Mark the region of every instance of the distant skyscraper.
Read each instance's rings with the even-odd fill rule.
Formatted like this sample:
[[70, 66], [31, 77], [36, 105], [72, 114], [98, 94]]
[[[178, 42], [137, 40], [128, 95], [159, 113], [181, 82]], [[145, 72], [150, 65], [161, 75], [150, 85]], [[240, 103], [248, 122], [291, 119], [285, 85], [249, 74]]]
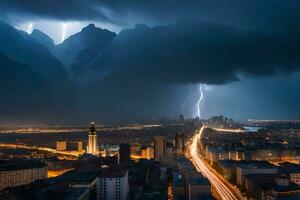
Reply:
[[164, 136], [154, 136], [154, 155], [155, 161], [161, 161], [159, 162], [163, 163], [165, 156], [166, 145], [166, 141]]
[[97, 136], [95, 127], [94, 122], [91, 122], [91, 125], [88, 136], [88, 140], [87, 153], [90, 154], [94, 155], [98, 155], [98, 151]]
[[122, 164], [128, 164], [130, 160], [130, 144], [126, 143], [122, 143], [121, 145], [120, 143], [119, 154], [119, 163]]

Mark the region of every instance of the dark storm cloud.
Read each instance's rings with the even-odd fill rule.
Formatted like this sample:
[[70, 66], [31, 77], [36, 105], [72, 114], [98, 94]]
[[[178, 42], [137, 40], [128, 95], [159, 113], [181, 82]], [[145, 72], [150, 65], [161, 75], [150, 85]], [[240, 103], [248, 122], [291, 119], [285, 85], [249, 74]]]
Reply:
[[[133, 24], [140, 21], [150, 24], [165, 24], [151, 28], [142, 26], [122, 32], [105, 51], [101, 58], [101, 62], [114, 69], [110, 77], [115, 80], [130, 79], [138, 81], [144, 81], [176, 83], [192, 83], [203, 82], [213, 84], [220, 84], [237, 80], [236, 73], [240, 72], [254, 76], [275, 74], [279, 71], [290, 72], [298, 69], [300, 61], [299, 57], [300, 29], [297, 21], [300, 17], [299, 10], [300, 2], [295, 0], [280, 1], [280, 0], [266, 1], [256, 0], [246, 1], [230, 0], [226, 1], [209, 0], [174, 1], [168, 0], [164, 1], [120, 0], [115, 1], [105, 0], [54, 0], [48, 1], [24, 0], [1, 0], [0, 9], [2, 16], [28, 16], [42, 18], [49, 18], [65, 20], [96, 20], [120, 25]], [[203, 20], [207, 23], [198, 22]]]
[[51, 0], [47, 1], [25, 0], [27, 1], [19, 0], [2, 0], [0, 3], [1, 16], [9, 20], [12, 16], [13, 20], [20, 18], [21, 17], [26, 17], [30, 19], [41, 19], [46, 18], [46, 19], [69, 20], [101, 20], [107, 22], [113, 23], [107, 15], [99, 9], [98, 5], [94, 5], [97, 2], [88, 0], [84, 1], [78, 0]]
[[31, 0], [2, 0], [0, 3], [0, 9], [2, 17], [17, 16], [22, 16], [42, 18], [44, 17], [49, 18], [65, 20], [99, 20], [121, 26], [131, 25], [137, 23], [146, 23], [150, 25], [154, 25], [173, 22], [179, 20], [205, 20], [220, 23], [231, 24], [245, 28], [281, 29], [283, 27], [288, 27], [292, 24], [296, 24], [299, 17], [300, 2], [296, 0], [284, 0], [286, 1], [276, 0], [265, 1], [259, 0], [244, 0], [246, 1], [232, 0], [221, 1], [217, 0], [178, 0], [180, 1], [168, 0], [163, 1], [159, 0], [146, 1], [148, 0], [117, 0], [113, 1], [109, 0], [45, 0], [41, 1]]
[[253, 31], [241, 31], [235, 28], [223, 25], [215, 25], [210, 23], [196, 22], [198, 23], [182, 22], [176, 24], [150, 28], [144, 25], [139, 25], [132, 29], [128, 29], [121, 32], [107, 49], [101, 58], [105, 65], [112, 67], [111, 79], [120, 80], [134, 80], [141, 82], [192, 83], [196, 83], [221, 84], [237, 80], [236, 74], [241, 73], [252, 76], [260, 76], [273, 75], [279, 72], [289, 73], [300, 69], [300, 38], [289, 34], [276, 34], [264, 33]]

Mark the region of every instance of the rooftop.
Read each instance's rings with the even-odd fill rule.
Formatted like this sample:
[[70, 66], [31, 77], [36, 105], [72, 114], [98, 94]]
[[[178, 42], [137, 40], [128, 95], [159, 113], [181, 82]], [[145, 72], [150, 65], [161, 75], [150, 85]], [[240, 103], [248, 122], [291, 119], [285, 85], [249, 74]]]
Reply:
[[272, 190], [278, 192], [292, 192], [296, 191], [300, 192], [300, 185], [298, 185], [294, 183], [291, 182], [289, 185], [290, 186], [282, 186], [278, 185], [275, 183], [272, 184], [268, 183], [262, 185], [262, 187], [266, 190]]
[[287, 186], [282, 186], [277, 184], [276, 181], [275, 181], [278, 176], [278, 174], [253, 174], [249, 175], [246, 175], [245, 178], [250, 181], [256, 183], [254, 184], [258, 185], [265, 190], [272, 190], [278, 192], [284, 192], [295, 191], [299, 191], [300, 193], [300, 185], [294, 184], [296, 183], [289, 182], [289, 185]]
[[261, 169], [277, 169], [277, 167], [269, 162], [265, 161], [249, 161], [251, 162], [246, 162], [240, 165], [239, 164], [239, 168], [246, 169], [250, 169], [254, 168]]
[[10, 160], [0, 160], [0, 171], [7, 171], [20, 170], [36, 168], [42, 168], [47, 166], [47, 164], [39, 161], [34, 160], [18, 159], [14, 159]]
[[300, 173], [300, 165], [292, 163], [286, 162], [282, 163], [281, 163], [279, 168], [283, 171], [290, 173]]
[[111, 166], [108, 168], [103, 168], [102, 171], [99, 176], [102, 178], [112, 178], [121, 177], [125, 176], [125, 175], [127, 171], [128, 170], [123, 167], [119, 165], [114, 165], [116, 166]]
[[221, 165], [223, 167], [235, 167], [240, 164], [244, 163], [246, 163], [242, 161], [228, 160], [218, 160], [219, 165]]
[[57, 177], [57, 181], [62, 182], [82, 183], [91, 182], [95, 180], [98, 176], [100, 173], [100, 169], [98, 170], [92, 169], [94, 170], [83, 170], [77, 169], [79, 170], [72, 170], [67, 172], [61, 176]]
[[276, 176], [275, 174], [249, 174], [251, 175], [246, 175], [245, 178], [246, 179], [252, 182], [255, 182], [257, 184], [270, 183], [274, 183]]

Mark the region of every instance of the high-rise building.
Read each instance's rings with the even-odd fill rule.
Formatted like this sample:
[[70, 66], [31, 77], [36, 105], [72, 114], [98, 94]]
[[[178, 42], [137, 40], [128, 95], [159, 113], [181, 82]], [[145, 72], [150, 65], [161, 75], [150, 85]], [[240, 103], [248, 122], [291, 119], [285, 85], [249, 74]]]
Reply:
[[102, 172], [99, 177], [97, 181], [97, 200], [106, 200], [113, 199], [124, 200], [128, 199], [129, 190], [128, 177], [128, 170], [119, 166], [112, 166], [110, 167], [102, 170]]
[[154, 155], [155, 161], [159, 161], [159, 162], [163, 163], [165, 158], [166, 145], [166, 141], [164, 136], [154, 136]]
[[119, 163], [122, 164], [128, 164], [130, 161], [130, 144], [126, 143], [122, 143], [121, 145], [120, 143], [119, 152]]
[[90, 154], [94, 155], [98, 155], [98, 148], [97, 139], [97, 135], [94, 122], [91, 122], [91, 126], [88, 134], [88, 140], [87, 153]]

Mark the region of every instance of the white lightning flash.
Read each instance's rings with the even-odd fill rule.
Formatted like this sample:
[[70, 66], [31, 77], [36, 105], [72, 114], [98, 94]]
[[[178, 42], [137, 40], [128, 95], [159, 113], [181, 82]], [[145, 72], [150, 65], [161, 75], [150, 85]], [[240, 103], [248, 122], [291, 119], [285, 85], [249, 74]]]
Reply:
[[27, 33], [30, 34], [32, 33], [32, 31], [34, 23], [33, 22], [28, 25]]
[[61, 41], [62, 43], [65, 39], [67, 30], [67, 24], [66, 23], [62, 23], [62, 36]]
[[201, 115], [201, 105], [204, 98], [204, 95], [203, 86], [201, 83], [199, 86], [199, 98], [196, 104], [196, 112], [195, 117], [198, 117], [200, 120], [202, 116]]

